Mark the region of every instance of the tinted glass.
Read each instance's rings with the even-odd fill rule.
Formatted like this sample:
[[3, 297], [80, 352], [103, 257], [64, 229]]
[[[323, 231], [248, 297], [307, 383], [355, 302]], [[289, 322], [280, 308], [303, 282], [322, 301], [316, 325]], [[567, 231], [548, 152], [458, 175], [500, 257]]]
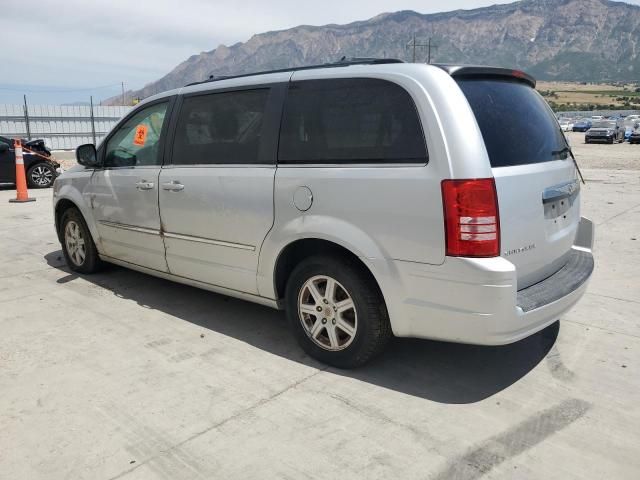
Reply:
[[160, 147], [160, 136], [164, 124], [166, 111], [168, 103], [161, 103], [143, 109], [127, 120], [108, 141], [105, 152], [104, 167], [126, 167], [152, 165], [160, 165], [162, 161]]
[[284, 163], [426, 163], [427, 152], [421, 126], [413, 100], [403, 88], [392, 83], [373, 79], [346, 79], [342, 80], [302, 81], [290, 86], [286, 102], [280, 138], [278, 161]]
[[245, 164], [262, 163], [259, 158], [259, 150], [265, 111], [269, 89], [225, 92], [185, 98], [177, 123], [172, 162], [176, 164]]
[[465, 95], [474, 113], [484, 139], [492, 167], [500, 167], [538, 163], [567, 158], [566, 143], [564, 136], [552, 111], [545, 101], [535, 90], [526, 84], [517, 81], [488, 79], [462, 79], [457, 81]]

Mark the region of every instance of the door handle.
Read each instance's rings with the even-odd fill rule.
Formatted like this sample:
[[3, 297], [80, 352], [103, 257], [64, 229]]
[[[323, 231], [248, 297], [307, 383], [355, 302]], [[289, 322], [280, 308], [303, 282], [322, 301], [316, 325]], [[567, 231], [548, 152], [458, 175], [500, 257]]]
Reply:
[[139, 190], [148, 190], [153, 189], [155, 184], [152, 182], [148, 182], [144, 180], [143, 180], [136, 183], [136, 188]]
[[174, 181], [162, 184], [162, 188], [165, 190], [170, 191], [180, 191], [184, 189], [184, 185], [179, 182], [179, 181], [175, 180]]

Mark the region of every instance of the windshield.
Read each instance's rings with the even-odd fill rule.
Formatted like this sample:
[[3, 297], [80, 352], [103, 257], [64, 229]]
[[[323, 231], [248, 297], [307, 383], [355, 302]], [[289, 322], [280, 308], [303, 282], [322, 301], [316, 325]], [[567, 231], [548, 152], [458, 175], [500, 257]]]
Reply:
[[499, 167], [539, 163], [568, 158], [569, 153], [566, 141], [554, 114], [543, 98], [529, 85], [512, 79], [462, 78], [457, 81], [474, 113], [484, 139], [492, 167]]
[[615, 122], [597, 121], [593, 123], [592, 127], [595, 128], [615, 128]]

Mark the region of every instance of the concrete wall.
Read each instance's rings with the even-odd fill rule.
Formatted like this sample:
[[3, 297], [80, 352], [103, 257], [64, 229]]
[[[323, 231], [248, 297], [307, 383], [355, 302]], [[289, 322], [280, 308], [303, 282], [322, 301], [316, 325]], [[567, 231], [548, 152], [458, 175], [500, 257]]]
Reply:
[[[90, 106], [28, 105], [29, 127], [31, 139], [39, 138], [44, 139], [47, 146], [52, 149], [74, 149], [80, 144], [93, 142], [91, 115]], [[27, 138], [27, 125], [23, 105], [0, 104], [0, 135], [13, 138], [14, 137]], [[128, 106], [94, 106], [93, 111], [96, 142], [100, 142], [118, 120], [132, 109]]]

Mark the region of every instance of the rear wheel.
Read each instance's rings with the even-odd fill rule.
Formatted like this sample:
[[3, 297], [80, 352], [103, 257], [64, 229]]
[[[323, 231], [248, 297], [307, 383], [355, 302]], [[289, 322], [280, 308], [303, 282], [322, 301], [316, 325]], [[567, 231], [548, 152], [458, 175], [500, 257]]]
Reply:
[[97, 250], [85, 221], [80, 212], [75, 208], [69, 208], [63, 213], [60, 225], [61, 232], [63, 253], [67, 264], [71, 270], [83, 273], [93, 273], [102, 265], [98, 255]]
[[51, 165], [44, 163], [38, 163], [30, 167], [27, 173], [27, 180], [30, 188], [47, 188], [51, 186], [55, 179], [55, 170]]
[[392, 334], [385, 304], [377, 285], [369, 273], [356, 263], [348, 259], [324, 256], [306, 258], [292, 272], [286, 287], [286, 303], [287, 315], [291, 329], [298, 342], [309, 355], [327, 364], [340, 368], [353, 368], [364, 364], [383, 350]]

